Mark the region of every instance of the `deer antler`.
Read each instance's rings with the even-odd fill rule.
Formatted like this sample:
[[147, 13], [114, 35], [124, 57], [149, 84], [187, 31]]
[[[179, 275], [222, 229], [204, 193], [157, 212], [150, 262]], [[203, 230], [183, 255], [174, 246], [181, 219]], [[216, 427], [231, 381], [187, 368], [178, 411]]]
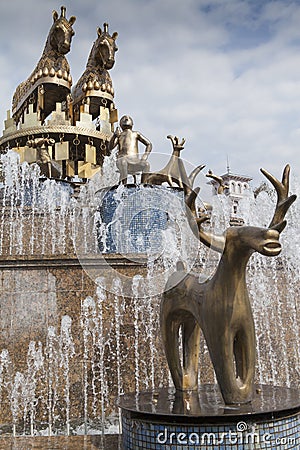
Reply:
[[[224, 249], [226, 239], [224, 235], [217, 235], [203, 229], [202, 224], [210, 220], [210, 215], [203, 214], [199, 217], [197, 217], [195, 202], [200, 189], [199, 187], [195, 188], [194, 190], [185, 186], [185, 202], [189, 213], [188, 216], [191, 228], [194, 233], [200, 240], [204, 244], [208, 247], [222, 254]], [[194, 227], [190, 215], [196, 220], [197, 230]]]
[[286, 225], [285, 216], [288, 210], [297, 197], [296, 195], [289, 196], [289, 184], [290, 166], [287, 164], [284, 169], [281, 182], [270, 173], [264, 169], [260, 169], [264, 175], [271, 183], [274, 187], [276, 191], [277, 195], [277, 202], [274, 214], [269, 226], [269, 228], [275, 229], [281, 233]]
[[185, 141], [186, 143], [185, 138], [182, 138], [181, 142], [179, 142], [179, 138], [178, 136], [174, 136], [168, 135], [167, 138], [171, 140], [174, 150], [177, 149], [182, 150], [184, 147]]
[[198, 166], [194, 169], [193, 170], [188, 177], [189, 185], [192, 189], [193, 187], [194, 181], [196, 177], [205, 166], [204, 164]]
[[[286, 220], [284, 220], [286, 214], [288, 210], [297, 197], [296, 195], [289, 196], [289, 182], [290, 166], [286, 165], [283, 172], [282, 183], [267, 171], [265, 169], [261, 169], [262, 172], [275, 188], [277, 195], [277, 203], [273, 217], [268, 228], [276, 229], [280, 234], [286, 226]], [[193, 189], [185, 187], [185, 201], [186, 205], [193, 217], [196, 221], [198, 230], [196, 232], [195, 227], [192, 226], [193, 232], [199, 237], [200, 241], [210, 248], [219, 252], [222, 253], [224, 249], [226, 239], [225, 235], [216, 235], [211, 232], [207, 231], [202, 228], [203, 223], [209, 220], [209, 216], [204, 214], [198, 218], [196, 213], [195, 200], [200, 190], [199, 188]]]
[[215, 175], [210, 169], [208, 172], [208, 174], [206, 174], [206, 177], [212, 178], [218, 184], [217, 193], [222, 195], [226, 187], [224, 184], [224, 181], [222, 177], [220, 176]]

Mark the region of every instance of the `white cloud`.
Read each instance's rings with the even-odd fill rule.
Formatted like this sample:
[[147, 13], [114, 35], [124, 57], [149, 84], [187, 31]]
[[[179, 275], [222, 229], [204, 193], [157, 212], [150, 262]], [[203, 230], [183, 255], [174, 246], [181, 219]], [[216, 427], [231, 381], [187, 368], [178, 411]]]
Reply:
[[[102, 2], [91, 0], [84, 1], [67, 1], [67, 16], [76, 15], [75, 34], [69, 59], [74, 82], [78, 79], [84, 69], [91, 46], [96, 37], [96, 28], [106, 21], [110, 22], [110, 31], [119, 31], [117, 61], [111, 74], [116, 92], [116, 102], [121, 114], [131, 114], [138, 129], [152, 140], [157, 151], [171, 151], [171, 145], [166, 139], [167, 133], [186, 137], [187, 142], [184, 156], [194, 164], [205, 163], [219, 173], [225, 171], [227, 153], [231, 162], [232, 170], [257, 175], [261, 165], [280, 172], [286, 157], [299, 172], [300, 82], [299, 52], [300, 48], [300, 2], [275, 1], [255, 2], [244, 0], [188, 0], [184, 2], [177, 0], [130, 0]], [[40, 56], [52, 21], [51, 11], [60, 7], [56, 1], [41, 2], [37, 0], [25, 1], [1, 2], [0, 53], [0, 98], [3, 120], [16, 85], [30, 74]]]

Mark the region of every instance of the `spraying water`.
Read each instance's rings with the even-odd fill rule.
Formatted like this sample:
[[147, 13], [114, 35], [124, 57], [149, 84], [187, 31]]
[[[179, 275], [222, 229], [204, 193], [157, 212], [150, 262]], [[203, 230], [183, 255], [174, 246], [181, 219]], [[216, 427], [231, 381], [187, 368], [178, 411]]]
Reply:
[[[34, 435], [81, 434], [117, 431], [118, 415], [114, 400], [124, 392], [158, 388], [171, 384], [160, 342], [159, 315], [160, 296], [166, 280], [180, 258], [189, 270], [197, 270], [204, 280], [213, 272], [218, 260], [203, 248], [195, 248], [195, 240], [187, 230], [181, 196], [172, 196], [165, 188], [162, 195], [169, 200], [162, 204], [167, 215], [166, 227], [160, 231], [160, 248], [151, 245], [145, 253], [145, 261], [141, 271], [136, 254], [129, 260], [135, 269], [123, 267], [121, 271], [111, 267], [109, 257], [104, 265], [103, 254], [109, 247], [107, 238], [113, 227], [116, 241], [120, 238], [117, 223], [123, 209], [124, 187], [115, 189], [115, 201], [119, 208], [114, 224], [102, 222], [99, 210], [99, 192], [115, 184], [118, 177], [115, 168], [115, 155], [105, 158], [103, 172], [92, 179], [76, 200], [71, 183], [43, 179], [37, 165], [19, 164], [18, 157], [12, 150], [2, 157], [2, 173], [0, 225], [0, 252], [3, 258], [67, 256], [78, 254], [79, 259], [92, 254], [100, 268], [82, 264], [84, 270], [80, 276], [90, 291], [77, 291], [68, 283], [65, 293], [74, 290], [71, 302], [78, 305], [75, 314], [71, 306], [61, 311], [56, 303], [58, 278], [36, 292], [34, 285], [29, 291], [27, 304], [22, 292], [16, 291], [15, 301], [20, 309], [11, 309], [21, 315], [13, 333], [11, 317], [1, 311], [1, 323], [5, 342], [0, 349], [0, 394], [3, 407], [2, 433]], [[278, 258], [265, 258], [256, 254], [250, 260], [247, 276], [256, 326], [257, 344], [257, 369], [256, 378], [258, 382], [297, 387], [300, 374], [299, 324], [298, 319], [300, 249], [299, 245], [299, 206], [297, 201], [288, 214], [288, 228], [282, 235], [283, 251]], [[272, 214], [275, 200], [263, 191], [256, 200], [249, 198], [241, 205], [241, 214], [248, 225], [266, 226]], [[34, 328], [32, 333], [27, 332], [25, 318], [33, 298], [41, 299], [50, 288], [53, 292], [53, 308], [46, 312], [48, 326]], [[226, 197], [216, 198], [212, 221], [220, 230], [224, 230], [227, 213]], [[204, 342], [200, 358], [201, 382], [211, 382], [215, 379]], [[11, 274], [3, 273], [2, 311], [10, 310], [10, 300], [4, 286], [10, 286]], [[129, 235], [123, 234], [120, 245], [126, 254]], [[300, 183], [293, 179], [291, 191], [300, 194]], [[140, 188], [137, 199], [147, 198], [148, 190]], [[17, 285], [24, 275], [16, 272], [12, 281]], [[99, 234], [103, 243], [103, 253], [99, 251]], [[136, 240], [137, 248], [144, 245], [143, 240]], [[148, 242], [156, 242], [150, 233]], [[24, 340], [22, 332], [31, 337]], [[221, 211], [222, 221], [217, 221]]]

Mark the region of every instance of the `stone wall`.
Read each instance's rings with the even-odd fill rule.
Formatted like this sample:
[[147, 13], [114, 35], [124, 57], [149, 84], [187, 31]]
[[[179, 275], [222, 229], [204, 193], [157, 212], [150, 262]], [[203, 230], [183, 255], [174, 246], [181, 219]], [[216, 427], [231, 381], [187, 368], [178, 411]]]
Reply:
[[[37, 428], [47, 428], [50, 422], [52, 428], [66, 430], [67, 426], [76, 426], [88, 421], [98, 423], [104, 418], [116, 412], [115, 399], [122, 392], [134, 391], [136, 387], [145, 389], [168, 384], [168, 375], [159, 339], [158, 329], [157, 304], [136, 305], [139, 301], [108, 293], [93, 281], [81, 267], [76, 259], [53, 259], [1, 261], [0, 370], [1, 401], [0, 422], [4, 431], [12, 432], [11, 424], [15, 422], [18, 432], [29, 431], [32, 424]], [[120, 261], [114, 258], [119, 270], [132, 276], [146, 272], [142, 265], [129, 263], [120, 269]], [[154, 361], [149, 360], [151, 354]]]
[[[96, 260], [93, 268], [98, 277], [96, 283], [90, 276], [93, 270], [83, 270], [77, 258], [60, 256], [47, 257], [2, 257], [0, 262], [1, 298], [0, 309], [0, 391], [1, 399], [0, 420], [2, 433], [12, 433], [14, 424], [16, 434], [30, 433], [34, 430], [47, 430], [77, 433], [84, 427], [101, 428], [101, 423], [117, 414], [115, 400], [119, 394], [136, 390], [145, 390], [171, 385], [170, 379], [161, 343], [159, 328], [159, 297], [143, 298], [132, 289], [132, 297], [123, 297], [118, 275], [127, 275], [129, 280], [140, 290], [147, 269], [142, 260], [133, 262], [115, 255], [108, 256], [103, 266]], [[285, 272], [278, 265], [276, 272], [276, 293], [274, 278], [268, 286], [269, 304], [253, 299], [258, 346], [258, 356], [256, 382], [299, 386], [299, 302], [299, 295], [291, 299]], [[200, 361], [200, 382], [215, 382], [214, 374], [207, 349], [203, 340]], [[115, 271], [104, 279], [111, 267]], [[262, 279], [270, 274], [259, 272]], [[251, 292], [251, 269], [249, 279]], [[105, 289], [105, 282], [110, 289]]]

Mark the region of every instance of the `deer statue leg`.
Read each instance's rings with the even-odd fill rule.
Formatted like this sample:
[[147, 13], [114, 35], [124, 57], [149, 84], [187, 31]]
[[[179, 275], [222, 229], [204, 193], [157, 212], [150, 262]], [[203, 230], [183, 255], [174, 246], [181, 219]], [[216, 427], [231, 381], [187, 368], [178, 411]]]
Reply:
[[243, 327], [236, 333], [235, 338], [233, 343], [234, 349], [233, 348], [234, 353], [236, 369], [236, 377], [238, 382], [241, 383], [241, 387], [244, 391], [246, 396], [251, 394], [253, 381], [254, 377], [255, 367], [255, 357], [256, 353], [255, 346], [255, 339], [254, 324], [249, 324], [248, 322], [247, 327]]
[[182, 327], [183, 351], [183, 382], [182, 390], [196, 390], [198, 385], [198, 366], [199, 362], [200, 340], [200, 328], [198, 324], [192, 316], [185, 320]]
[[[161, 331], [164, 348], [171, 375], [176, 389], [181, 390], [197, 390], [198, 371], [198, 367], [200, 344], [200, 327], [192, 316], [184, 319], [170, 315], [165, 320], [162, 316], [161, 325]], [[182, 351], [183, 349], [182, 365], [179, 349], [180, 345], [179, 338], [179, 332], [181, 326], [182, 328]]]
[[219, 342], [217, 346], [210, 343], [208, 338], [207, 343], [220, 389], [223, 397], [226, 404], [233, 404], [246, 403], [251, 401], [253, 386], [253, 382], [255, 363], [255, 340], [254, 333], [241, 327], [237, 332], [229, 331], [225, 335]]
[[182, 390], [182, 369], [180, 360], [179, 347], [179, 329], [182, 322], [177, 318], [175, 318], [170, 315], [165, 317], [164, 314], [161, 314], [161, 332], [163, 345], [166, 357], [171, 375], [176, 389]]

